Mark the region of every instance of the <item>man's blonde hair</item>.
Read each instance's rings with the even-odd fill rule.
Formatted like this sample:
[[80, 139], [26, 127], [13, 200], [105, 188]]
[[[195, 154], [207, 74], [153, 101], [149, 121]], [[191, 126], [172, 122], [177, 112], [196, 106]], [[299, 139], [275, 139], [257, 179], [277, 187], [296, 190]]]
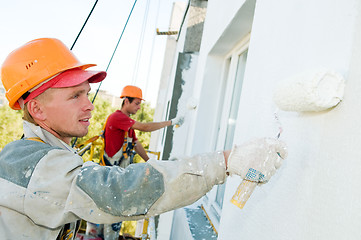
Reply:
[[33, 118], [29, 112], [27, 106], [27, 102], [24, 106], [23, 113], [23, 120], [27, 121], [36, 125], [38, 125]]
[[[53, 88], [49, 88], [39, 95], [34, 98], [35, 99], [37, 99], [39, 101], [44, 101], [42, 102], [48, 101], [52, 98], [52, 94], [50, 94], [52, 89]], [[28, 106], [28, 102], [24, 104], [23, 115], [23, 120], [25, 120], [38, 126], [38, 125], [33, 118], [29, 112], [28, 109], [27, 104]]]

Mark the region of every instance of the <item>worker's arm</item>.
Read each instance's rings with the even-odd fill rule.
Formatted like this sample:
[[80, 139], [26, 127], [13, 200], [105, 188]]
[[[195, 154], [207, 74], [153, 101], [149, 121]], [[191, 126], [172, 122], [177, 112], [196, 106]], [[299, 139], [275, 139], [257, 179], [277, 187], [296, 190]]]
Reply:
[[[125, 220], [132, 220], [141, 219], [147, 216], [154, 216], [173, 209], [191, 204], [209, 191], [214, 185], [223, 183], [226, 176], [226, 170], [224, 154], [221, 152], [197, 155], [197, 156], [171, 161], [166, 161], [151, 159], [145, 163], [131, 164], [124, 169], [119, 167], [102, 167], [89, 161], [85, 163], [75, 182], [76, 187], [71, 199], [72, 205], [69, 205], [70, 210], [78, 216], [88, 221], [96, 223], [110, 223]], [[83, 206], [85, 201], [87, 207]]]
[[157, 130], [158, 130], [165, 127], [170, 126], [172, 125], [171, 120], [167, 121], [157, 122], [152, 122], [144, 123], [135, 121], [135, 122], [131, 128], [134, 129], [145, 132], [151, 132]]
[[148, 161], [149, 159], [148, 155], [147, 155], [146, 151], [140, 142], [138, 140], [135, 142], [135, 146], [134, 148], [136, 152], [143, 160]]
[[168, 126], [175, 125], [181, 126], [182, 125], [184, 121], [184, 117], [183, 116], [179, 116], [177, 117], [167, 121], [157, 122], [150, 122], [146, 123], [138, 122], [136, 121], [131, 128], [145, 132], [151, 132]]
[[[229, 155], [229, 151], [200, 154], [192, 157], [175, 160], [164, 161], [151, 159], [145, 163], [131, 164], [126, 169], [114, 166], [104, 167], [89, 161], [80, 166], [81, 156], [76, 162], [74, 154], [68, 151], [54, 149], [54, 153], [49, 153], [44, 157], [43, 171], [38, 174], [32, 173], [43, 179], [46, 175], [47, 188], [30, 188], [29, 193], [50, 192], [56, 194], [54, 199], [45, 198], [41, 195], [36, 198], [32, 195], [26, 199], [30, 202], [37, 200], [41, 204], [57, 204], [54, 210], [59, 218], [55, 218], [59, 223], [63, 222], [61, 218], [72, 214], [88, 221], [96, 223], [112, 223], [124, 220], [134, 220], [156, 215], [181, 207], [186, 206], [196, 201], [210, 190], [214, 185], [221, 184], [225, 181], [226, 173], [240, 175], [243, 179], [250, 168], [254, 169], [264, 176], [257, 181], [267, 181], [282, 162], [278, 156], [285, 158], [286, 154], [284, 147], [278, 140], [261, 139], [256, 141], [252, 141], [233, 149]], [[49, 164], [59, 164], [59, 168], [54, 168], [57, 172], [46, 172]], [[65, 186], [72, 186], [61, 191], [56, 187], [64, 180], [68, 181], [61, 184]], [[49, 191], [51, 189], [57, 189], [56, 192]], [[39, 182], [34, 180], [33, 185]]]

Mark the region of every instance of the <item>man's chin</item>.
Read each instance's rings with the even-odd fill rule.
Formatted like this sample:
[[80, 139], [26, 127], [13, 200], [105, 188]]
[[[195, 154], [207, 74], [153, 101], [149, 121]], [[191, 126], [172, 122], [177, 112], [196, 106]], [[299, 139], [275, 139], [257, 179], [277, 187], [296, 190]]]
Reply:
[[87, 130], [80, 133], [77, 133], [73, 134], [73, 137], [80, 138], [86, 136], [88, 133], [88, 128]]

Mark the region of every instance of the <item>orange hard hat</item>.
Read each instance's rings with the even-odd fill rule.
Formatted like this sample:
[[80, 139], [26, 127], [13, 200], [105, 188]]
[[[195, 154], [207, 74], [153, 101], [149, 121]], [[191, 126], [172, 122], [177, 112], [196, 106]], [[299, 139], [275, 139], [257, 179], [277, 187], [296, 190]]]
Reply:
[[66, 70], [77, 68], [85, 69], [97, 65], [95, 64], [82, 64], [75, 56], [60, 40], [52, 38], [41, 38], [29, 42], [11, 52], [7, 57], [1, 67], [1, 80], [6, 91], [6, 96], [12, 109], [19, 110], [20, 106], [18, 102], [19, 98], [25, 93], [39, 84], [51, 77]]
[[142, 90], [138, 87], [132, 85], [128, 85], [123, 88], [120, 98], [127, 97], [138, 98], [142, 100], [145, 100], [142, 97]]

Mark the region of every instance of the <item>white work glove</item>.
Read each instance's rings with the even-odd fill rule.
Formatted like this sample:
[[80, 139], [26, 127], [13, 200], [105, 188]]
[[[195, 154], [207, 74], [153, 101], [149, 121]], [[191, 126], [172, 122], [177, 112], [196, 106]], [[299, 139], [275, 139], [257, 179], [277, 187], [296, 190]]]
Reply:
[[227, 172], [232, 175], [233, 174], [239, 175], [243, 179], [256, 182], [266, 182], [273, 176], [277, 169], [281, 166], [282, 162], [287, 156], [286, 144], [279, 140], [272, 138], [260, 138], [245, 143], [239, 146], [235, 145], [232, 150], [228, 158], [227, 167]]
[[176, 125], [181, 126], [184, 122], [184, 118], [183, 116], [179, 116], [173, 119], [171, 119], [171, 125]]

